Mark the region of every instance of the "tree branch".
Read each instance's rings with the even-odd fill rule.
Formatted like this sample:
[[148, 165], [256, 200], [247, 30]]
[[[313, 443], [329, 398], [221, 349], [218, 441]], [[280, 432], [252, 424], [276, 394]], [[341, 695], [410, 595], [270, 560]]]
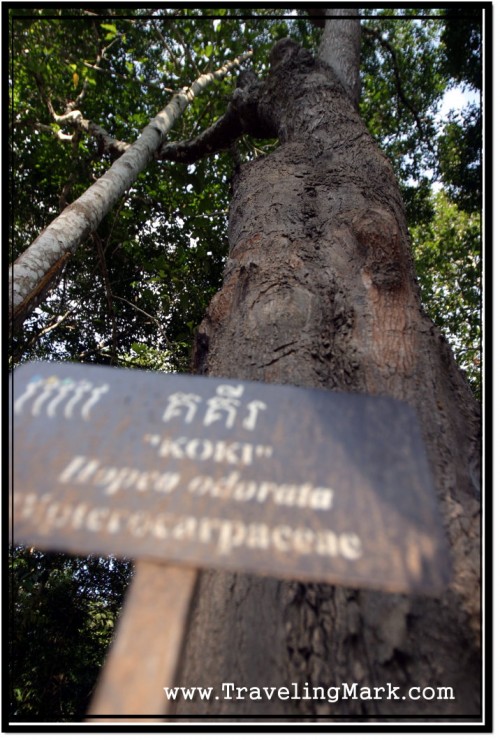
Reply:
[[164, 340], [167, 347], [172, 347], [171, 343], [163, 328], [162, 324], [159, 320], [135, 304], [128, 300], [122, 297], [112, 294], [113, 299], [121, 301], [125, 303], [131, 307], [138, 312], [142, 314], [153, 321], [156, 325]]
[[[228, 149], [242, 134], [246, 133], [261, 138], [272, 137], [275, 133], [261, 124], [257, 110], [259, 93], [261, 85], [252, 71], [246, 70], [239, 75], [238, 83], [225, 114], [212, 125], [198, 136], [190, 140], [165, 143], [155, 155], [155, 159], [173, 161], [186, 164], [191, 164], [210, 154]], [[72, 103], [68, 104], [66, 112], [60, 116], [56, 113], [50, 99], [46, 96], [42, 76], [37, 74], [37, 82], [54, 122], [74, 127], [98, 139], [98, 154], [109, 154], [114, 158], [118, 158], [130, 148], [130, 143], [112, 137], [104, 128], [85, 118], [79, 110], [75, 110]], [[69, 135], [43, 124], [37, 124], [40, 129], [48, 131], [61, 141], [73, 141], [73, 136]], [[105, 72], [102, 68], [87, 64], [98, 71]]]
[[73, 134], [66, 134], [62, 131], [60, 129], [56, 129], [50, 126], [51, 125], [44, 124], [38, 121], [26, 121], [21, 122], [20, 121], [21, 125], [27, 125], [35, 129], [39, 129], [41, 131], [45, 131], [49, 133], [53, 136], [60, 141], [67, 142], [73, 141]]
[[335, 8], [332, 14], [325, 15], [325, 23], [318, 51], [318, 57], [332, 69], [351, 100], [357, 108], [359, 104], [361, 90], [359, 69], [360, 63], [361, 27], [357, 9]]
[[411, 102], [404, 91], [396, 51], [387, 39], [384, 38], [380, 30], [363, 26], [363, 32], [369, 36], [377, 40], [382, 47], [387, 50], [391, 58], [394, 72], [394, 80], [398, 97], [403, 105], [411, 114], [415, 121], [415, 123], [422, 138], [432, 150], [435, 147], [426, 134], [418, 112]]
[[177, 142], [170, 142], [163, 145], [156, 155], [159, 160], [168, 160], [188, 164], [195, 162], [209, 154], [231, 148], [231, 144], [243, 133], [242, 124], [236, 111], [229, 105], [226, 114], [216, 121], [213, 125], [206, 129], [198, 136], [193, 139]]
[[248, 134], [257, 138], [271, 138], [277, 134], [271, 125], [262, 119], [258, 109], [261, 86], [253, 72], [245, 71], [240, 74], [238, 81], [239, 86], [235, 89], [225, 114], [198, 136], [188, 141], [172, 142], [166, 143], [161, 147], [156, 156], [161, 160], [167, 159], [173, 161], [190, 164], [209, 154], [220, 151], [230, 149], [232, 144], [243, 134]]
[[182, 76], [183, 72], [182, 66], [179, 61], [170, 44], [169, 44], [157, 25], [157, 20], [153, 19], [152, 26], [156, 34], [164, 46], [168, 53], [170, 57], [179, 76]]
[[[84, 118], [80, 110], [75, 110], [74, 105], [75, 101], [71, 101], [68, 105], [65, 113], [61, 115], [57, 114], [50, 99], [47, 95], [44, 82], [42, 77], [39, 73], [35, 73], [35, 77], [40, 94], [47, 106], [51, 117], [55, 123], [62, 125], [66, 125], [94, 136], [98, 141], [98, 149], [100, 154], [105, 153], [109, 153], [116, 158], [122, 155], [131, 146], [127, 142], [121, 141], [111, 136], [105, 129], [89, 120]], [[74, 135], [70, 135], [41, 123], [37, 122], [35, 124], [41, 130], [48, 131], [59, 140], [69, 142], [74, 140]]]
[[24, 253], [20, 255], [10, 269], [9, 284], [9, 312], [11, 333], [16, 330], [42, 298], [44, 291], [48, 289], [69, 257], [74, 253], [83, 239], [95, 230], [104, 217], [135, 181], [138, 176], [153, 159], [169, 131], [190, 103], [214, 80], [223, 78], [231, 69], [239, 65], [252, 54], [247, 52], [234, 60], [226, 63], [215, 72], [202, 75], [170, 101], [145, 128], [139, 137], [109, 169], [75, 201], [64, 210], [37, 238]]
[[111, 350], [112, 358], [115, 362], [117, 358], [117, 336], [116, 315], [113, 302], [113, 295], [110, 283], [108, 271], [102, 242], [97, 232], [94, 232], [92, 236], [95, 244], [102, 276], [104, 284], [110, 320], [111, 320]]

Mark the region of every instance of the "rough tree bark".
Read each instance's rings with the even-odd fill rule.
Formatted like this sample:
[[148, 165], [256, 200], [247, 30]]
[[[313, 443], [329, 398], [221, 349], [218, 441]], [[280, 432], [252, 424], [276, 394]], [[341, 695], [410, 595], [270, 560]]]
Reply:
[[230, 250], [223, 287], [212, 301], [198, 334], [194, 370], [212, 375], [355, 392], [387, 394], [410, 403], [418, 413], [440, 501], [454, 563], [453, 581], [440, 599], [290, 582], [210, 571], [201, 576], [178, 685], [220, 687], [224, 681], [238, 686], [341, 686], [343, 682], [369, 686], [398, 686], [402, 695], [411, 687], [453, 687], [455, 701], [397, 701], [393, 698], [338, 701], [237, 701], [223, 700], [178, 702], [177, 714], [346, 716], [417, 715], [421, 717], [478, 715], [481, 707], [480, 600], [479, 410], [446, 342], [422, 310], [411, 257], [403, 204], [390, 163], [372, 139], [351, 100], [331, 68], [288, 40], [281, 40], [272, 51], [270, 73], [252, 110], [260, 129], [281, 139], [277, 151], [243, 166], [235, 179], [229, 226]]

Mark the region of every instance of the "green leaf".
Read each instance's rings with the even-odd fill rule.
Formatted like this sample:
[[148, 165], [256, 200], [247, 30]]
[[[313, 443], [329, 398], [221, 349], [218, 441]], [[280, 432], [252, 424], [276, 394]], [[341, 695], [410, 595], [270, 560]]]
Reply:
[[100, 23], [101, 27], [102, 28], [110, 33], [106, 36], [106, 40], [111, 34], [111, 38], [112, 38], [117, 35], [118, 35], [118, 32], [115, 24]]

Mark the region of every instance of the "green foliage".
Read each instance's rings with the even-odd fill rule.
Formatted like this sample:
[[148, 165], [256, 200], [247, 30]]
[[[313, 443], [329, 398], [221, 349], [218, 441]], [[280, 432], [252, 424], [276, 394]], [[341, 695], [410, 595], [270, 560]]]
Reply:
[[[478, 104], [472, 104], [460, 114], [455, 111], [450, 112], [447, 123], [439, 140], [439, 170], [448, 195], [462, 209], [472, 213], [481, 209], [482, 195], [482, 120], [481, 109]], [[482, 79], [481, 9], [468, 5], [464, 7], [446, 11], [446, 23], [443, 31], [444, 53], [442, 64], [444, 72], [464, 89], [478, 93], [481, 89]]]
[[482, 42], [481, 32], [482, 28], [482, 9], [474, 4], [467, 4], [461, 7], [446, 8], [444, 13], [446, 21], [442, 36], [445, 51], [444, 70], [456, 80], [467, 84], [476, 89], [481, 89], [482, 73], [482, 56], [481, 52]]
[[481, 208], [482, 192], [482, 171], [481, 158], [482, 136], [482, 122], [479, 107], [471, 105], [459, 114], [454, 111], [450, 112], [443, 133], [439, 139], [438, 148], [440, 161], [439, 166], [442, 179], [445, 183], [446, 191], [452, 200], [462, 209], [470, 213], [478, 212]]
[[[435, 142], [437, 134], [437, 111], [448, 81], [440, 63], [443, 52], [440, 36], [444, 25], [439, 10], [431, 9], [425, 12], [436, 16], [423, 22], [412, 19], [419, 11], [409, 9], [397, 10], [390, 8], [364, 21], [362, 37], [362, 84], [363, 92], [360, 110], [371, 132], [391, 159], [400, 181], [405, 187], [405, 194], [410, 218], [414, 221], [428, 217], [420, 189], [422, 181], [436, 176], [436, 161]], [[395, 13], [401, 16], [397, 19], [385, 17]]]
[[458, 363], [466, 372], [474, 392], [481, 398], [481, 265], [481, 219], [479, 213], [471, 214], [459, 210], [455, 204], [449, 201], [444, 192], [440, 191], [433, 198], [435, 213], [433, 220], [411, 228], [415, 260], [424, 305], [430, 316], [446, 335], [454, 349]]
[[63, 555], [42, 553], [17, 547], [11, 555], [9, 581], [11, 603], [9, 633], [10, 673], [10, 720], [15, 721], [45, 721], [79, 719], [83, 717], [115, 625], [126, 587], [130, 580], [131, 568], [127, 562], [92, 558], [74, 559]]

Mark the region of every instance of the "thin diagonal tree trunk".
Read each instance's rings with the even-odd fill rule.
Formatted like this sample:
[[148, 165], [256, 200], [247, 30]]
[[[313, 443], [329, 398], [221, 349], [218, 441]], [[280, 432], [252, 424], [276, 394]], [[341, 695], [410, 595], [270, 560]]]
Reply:
[[36, 239], [11, 267], [9, 277], [9, 316], [11, 331], [17, 330], [35, 307], [42, 301], [68, 259], [87, 236], [91, 233], [151, 161], [165, 139], [166, 135], [191, 101], [213, 81], [221, 78], [251, 55], [246, 53], [212, 73], [203, 74], [188, 88], [175, 95], [170, 102], [146, 127], [135, 143], [81, 196], [64, 210]]

